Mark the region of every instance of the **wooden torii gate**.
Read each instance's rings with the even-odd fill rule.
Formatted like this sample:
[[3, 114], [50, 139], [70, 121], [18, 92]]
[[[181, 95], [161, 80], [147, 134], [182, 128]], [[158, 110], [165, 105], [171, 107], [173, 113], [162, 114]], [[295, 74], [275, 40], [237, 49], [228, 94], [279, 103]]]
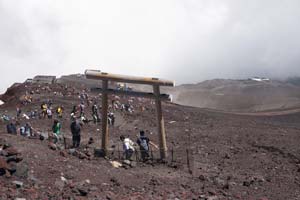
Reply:
[[[92, 89], [98, 91], [102, 93], [102, 149], [105, 155], [108, 150], [108, 146], [109, 136], [107, 120], [108, 120], [107, 116], [108, 106], [108, 94], [117, 94], [134, 96], [138, 96], [147, 98], [151, 98], [155, 99], [156, 105], [158, 129], [160, 156], [161, 159], [165, 159], [167, 156], [167, 150], [166, 137], [164, 123], [164, 119], [162, 113], [161, 100], [170, 100], [169, 95], [164, 94], [160, 94], [160, 86], [173, 86], [175, 85], [173, 81], [164, 80], [156, 78], [139, 77], [131, 76], [127, 76], [115, 74], [110, 74], [102, 72], [99, 70], [86, 70], [85, 73], [87, 79], [93, 79], [102, 80], [102, 88], [98, 88]], [[125, 91], [110, 89], [108, 87], [108, 81], [120, 82], [124, 83], [145, 84], [153, 86], [153, 93], [139, 92], [129, 91]]]

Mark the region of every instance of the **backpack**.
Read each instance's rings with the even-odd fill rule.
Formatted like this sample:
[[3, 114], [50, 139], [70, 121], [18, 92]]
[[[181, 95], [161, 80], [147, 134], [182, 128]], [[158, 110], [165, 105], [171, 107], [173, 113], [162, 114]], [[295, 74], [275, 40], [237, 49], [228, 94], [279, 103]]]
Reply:
[[23, 126], [21, 127], [20, 128], [20, 133], [21, 135], [25, 135], [25, 127]]
[[7, 133], [12, 133], [13, 132], [12, 127], [11, 123], [10, 125], [9, 123], [7, 126]]
[[56, 124], [54, 124], [52, 128], [53, 132], [53, 133], [60, 134], [61, 124], [59, 122]]
[[146, 151], [150, 150], [149, 149], [148, 142], [148, 138], [141, 137], [139, 140], [139, 144], [142, 149]]

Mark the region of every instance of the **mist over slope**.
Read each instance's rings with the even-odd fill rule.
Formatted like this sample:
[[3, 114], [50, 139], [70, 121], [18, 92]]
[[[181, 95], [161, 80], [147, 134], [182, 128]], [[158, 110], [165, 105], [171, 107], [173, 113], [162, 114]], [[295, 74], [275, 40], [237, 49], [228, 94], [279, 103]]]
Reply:
[[[173, 88], [166, 87], [162, 87], [161, 91], [164, 93], [168, 93], [172, 95], [173, 102], [177, 104], [202, 108], [206, 108], [232, 112], [258, 112], [263, 111], [291, 109], [300, 107], [300, 78], [291, 78], [284, 80], [266, 80], [260, 81], [249, 79], [240, 80], [220, 79], [207, 80], [196, 84], [185, 84], [177, 86]], [[152, 88], [149, 86], [143, 86], [129, 85], [135, 89], [151, 92]]]
[[181, 85], [169, 91], [173, 96], [173, 101], [177, 104], [206, 108], [228, 111], [249, 112], [264, 111], [268, 110], [285, 109], [295, 108], [300, 106], [300, 85], [287, 81], [265, 81], [243, 80], [234, 80], [217, 79], [206, 81], [196, 84]]

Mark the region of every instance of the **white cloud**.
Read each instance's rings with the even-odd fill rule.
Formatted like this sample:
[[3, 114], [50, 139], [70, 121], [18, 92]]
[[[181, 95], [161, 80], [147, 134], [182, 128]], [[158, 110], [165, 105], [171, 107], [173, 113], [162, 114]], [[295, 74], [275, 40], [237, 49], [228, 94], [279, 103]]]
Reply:
[[152, 1], [134, 0], [125, 1], [75, 0], [31, 0], [27, 1], [7, 0], [0, 0], [0, 51], [1, 67], [3, 78], [1, 91], [14, 82], [21, 81], [38, 74], [53, 74], [58, 75], [83, 72], [87, 68], [98, 68], [107, 72], [160, 77], [174, 79], [179, 83], [199, 81], [212, 78], [240, 78], [257, 75], [283, 77], [294, 75], [300, 75], [299, 68], [300, 39], [299, 12], [300, 2], [296, 0], [285, 1], [275, 0], [260, 1], [208, 0], [204, 1], [192, 0], [182, 1], [178, 0]]

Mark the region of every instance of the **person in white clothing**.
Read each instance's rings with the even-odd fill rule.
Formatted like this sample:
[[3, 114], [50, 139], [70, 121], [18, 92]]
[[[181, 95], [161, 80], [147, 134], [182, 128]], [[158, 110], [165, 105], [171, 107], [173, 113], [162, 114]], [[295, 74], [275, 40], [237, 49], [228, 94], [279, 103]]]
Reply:
[[124, 138], [126, 137], [122, 135], [121, 134], [120, 139], [123, 143], [123, 145], [124, 155], [126, 160], [130, 160], [130, 159], [132, 156], [135, 150], [134, 146], [134, 142], [128, 138]]

